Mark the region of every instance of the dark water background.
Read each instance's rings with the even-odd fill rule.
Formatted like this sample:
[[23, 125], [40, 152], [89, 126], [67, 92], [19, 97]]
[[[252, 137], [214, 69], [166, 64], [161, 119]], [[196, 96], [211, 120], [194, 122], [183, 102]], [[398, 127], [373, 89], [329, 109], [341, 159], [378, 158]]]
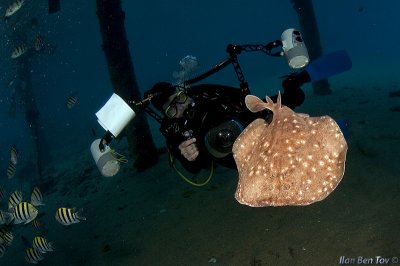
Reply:
[[[5, 210], [8, 195], [16, 189], [22, 188], [25, 199], [29, 199], [30, 188], [37, 184], [34, 146], [23, 113], [23, 103], [17, 98], [16, 118], [8, 117], [12, 92], [17, 85], [15, 60], [10, 59], [11, 50], [22, 40], [32, 40], [39, 33], [44, 36], [45, 43], [56, 47], [53, 54], [47, 52], [34, 55], [30, 60], [34, 94], [38, 104], [43, 136], [42, 152], [46, 158], [44, 194], [46, 206], [41, 209], [44, 226], [38, 231], [27, 225], [14, 226], [15, 240], [0, 260], [0, 265], [25, 265], [23, 236], [30, 240], [39, 233], [55, 243], [56, 251], [47, 255], [41, 265], [210, 265], [215, 258], [217, 265], [338, 265], [340, 256], [348, 258], [400, 257], [399, 206], [399, 113], [388, 110], [400, 105], [399, 98], [388, 96], [389, 92], [399, 90], [398, 45], [400, 38], [398, 24], [399, 1], [313, 1], [324, 52], [346, 49], [353, 60], [353, 70], [330, 79], [333, 94], [326, 97], [313, 96], [309, 85], [304, 86], [308, 98], [299, 110], [314, 115], [328, 114], [335, 118], [346, 118], [350, 125], [349, 151], [344, 179], [337, 189], [324, 201], [305, 207], [265, 208], [255, 209], [239, 205], [233, 198], [238, 175], [234, 171], [218, 168], [210, 185], [202, 189], [193, 188], [179, 179], [168, 165], [166, 156], [152, 169], [140, 174], [126, 164], [117, 176], [106, 180], [97, 171], [89, 153], [89, 146], [93, 139], [103, 134], [94, 114], [111, 95], [112, 91], [101, 43], [95, 1], [62, 1], [62, 12], [47, 16], [45, 0], [27, 0], [26, 4], [14, 17], [15, 29], [9, 24], [1, 23], [0, 100], [0, 170], [4, 172], [0, 184], [9, 194], [0, 202], [1, 209]], [[299, 28], [297, 16], [288, 0], [282, 1], [132, 1], [124, 0], [123, 5], [126, 15], [125, 24], [138, 83], [142, 93], [158, 81], [173, 81], [172, 72], [179, 69], [179, 60], [190, 53], [200, 60], [200, 73], [226, 58], [226, 44], [262, 44], [278, 39], [283, 30], [292, 27]], [[268, 57], [261, 53], [239, 55], [239, 60], [254, 95], [274, 94], [280, 87], [279, 77], [291, 72], [284, 59]], [[54, 210], [62, 206], [83, 208], [88, 221], [66, 228], [54, 221]], [[8, 180], [5, 174], [9, 161], [9, 149], [15, 143], [20, 151], [20, 161], [15, 178]], [[236, 76], [229, 66], [207, 81], [237, 86]], [[162, 147], [164, 143], [157, 124], [149, 119], [157, 146]], [[70, 94], [76, 95], [78, 100], [74, 108], [69, 111], [64, 105]], [[125, 141], [115, 144], [122, 153], [127, 153]], [[9, 3], [3, 0], [0, 4], [2, 13]], [[32, 18], [38, 18], [37, 26], [30, 23]]]

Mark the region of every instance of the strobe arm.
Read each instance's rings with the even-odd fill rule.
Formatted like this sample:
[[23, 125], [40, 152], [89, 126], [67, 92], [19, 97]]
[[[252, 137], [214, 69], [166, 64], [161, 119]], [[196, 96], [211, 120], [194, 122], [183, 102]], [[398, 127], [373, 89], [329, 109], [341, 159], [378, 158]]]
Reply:
[[284, 55], [282, 51], [276, 52], [272, 52], [273, 49], [282, 46], [282, 42], [278, 39], [277, 41], [271, 42], [265, 45], [257, 44], [236, 45], [232, 44], [228, 44], [226, 50], [229, 54], [230, 58], [230, 62], [231, 62], [233, 66], [237, 76], [240, 83], [240, 88], [245, 95], [249, 94], [250, 90], [248, 84], [245, 79], [243, 72], [238, 61], [237, 55], [243, 51], [248, 52], [260, 51], [265, 53], [271, 56], [282, 56]]
[[266, 53], [267, 55], [274, 56], [283, 56], [284, 54], [282, 50], [275, 52], [271, 51], [274, 49], [280, 47], [282, 47], [282, 41], [278, 40], [276, 40], [265, 45], [259, 44], [250, 44], [240, 45], [228, 44], [226, 49], [227, 51], [230, 55], [231, 56], [239, 54], [243, 51], [248, 52], [255, 52], [260, 51]]

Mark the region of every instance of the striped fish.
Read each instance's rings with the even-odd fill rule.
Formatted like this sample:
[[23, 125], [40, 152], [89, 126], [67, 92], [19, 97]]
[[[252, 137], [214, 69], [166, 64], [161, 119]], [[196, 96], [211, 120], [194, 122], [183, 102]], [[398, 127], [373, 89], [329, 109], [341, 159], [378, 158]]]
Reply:
[[25, 44], [22, 44], [18, 46], [13, 49], [11, 56], [12, 59], [16, 59], [23, 55], [27, 52], [28, 48]]
[[77, 98], [75, 96], [71, 95], [72, 96], [69, 96], [67, 100], [66, 105], [68, 109], [72, 109], [76, 103], [77, 102]]
[[7, 212], [2, 212], [4, 211], [0, 210], [0, 225], [7, 224], [9, 224], [13, 219], [13, 218], [12, 214]]
[[36, 51], [40, 51], [44, 46], [44, 42], [43, 38], [39, 33], [35, 38], [34, 43], [34, 47]]
[[10, 160], [9, 165], [7, 168], [6, 174], [7, 174], [8, 179], [10, 179], [14, 177], [16, 170], [16, 165], [12, 162]]
[[8, 203], [8, 209], [11, 210], [20, 203], [22, 202], [22, 192], [18, 190], [17, 190], [11, 194]]
[[22, 223], [26, 224], [30, 222], [35, 219], [38, 213], [38, 210], [31, 204], [27, 202], [21, 202], [21, 203], [17, 205], [14, 209], [13, 217], [14, 219], [14, 224], [18, 224]]
[[7, 227], [2, 227], [0, 230], [0, 238], [5, 242], [3, 243], [7, 245], [7, 246], [11, 245], [11, 244], [13, 241], [14, 237], [13, 233], [6, 228]]
[[35, 229], [40, 229], [42, 225], [42, 224], [38, 218], [37, 218], [33, 220], [32, 225]]
[[41, 252], [34, 248], [27, 248], [25, 252], [25, 260], [30, 263], [36, 264], [40, 261], [43, 260], [43, 256], [42, 256]]
[[51, 252], [53, 251], [53, 247], [52, 242], [48, 242], [47, 239], [46, 239], [42, 237], [36, 236], [33, 241], [32, 246], [32, 247], [36, 249], [42, 253]]
[[31, 197], [31, 204], [34, 206], [46, 205], [43, 202], [43, 198], [42, 194], [39, 189], [38, 187], [34, 187]]
[[15, 145], [13, 145], [10, 152], [10, 158], [11, 162], [15, 165], [17, 165], [18, 161], [18, 151]]
[[4, 188], [0, 186], [0, 201], [5, 197], [6, 193], [5, 189]]
[[5, 14], [5, 18], [7, 18], [11, 16], [17, 12], [23, 6], [24, 2], [24, 0], [17, 0], [10, 4], [6, 10]]
[[2, 244], [0, 244], [0, 258], [2, 258], [4, 256], [6, 248], [6, 246]]
[[55, 219], [60, 223], [64, 225], [69, 225], [80, 222], [80, 220], [86, 220], [86, 218], [82, 216], [81, 216], [79, 212], [75, 212], [75, 209], [68, 208], [62, 207], [63, 208], [59, 208], [56, 212]]

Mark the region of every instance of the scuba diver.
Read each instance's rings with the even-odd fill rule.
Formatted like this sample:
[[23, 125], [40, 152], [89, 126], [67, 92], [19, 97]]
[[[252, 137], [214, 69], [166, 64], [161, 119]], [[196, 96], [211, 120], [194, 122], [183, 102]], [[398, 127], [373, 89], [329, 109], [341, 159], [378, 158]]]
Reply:
[[[272, 112], [266, 109], [253, 114], [245, 105], [245, 97], [251, 93], [238, 61], [237, 55], [243, 52], [262, 52], [270, 56], [285, 56], [290, 67], [296, 71], [283, 77], [282, 84], [281, 104], [293, 109], [301, 105], [305, 99], [305, 95], [301, 88], [303, 84], [324, 79], [351, 69], [351, 61], [347, 53], [342, 50], [328, 54], [309, 62], [308, 53], [299, 31], [292, 29], [287, 29], [282, 34], [281, 39], [269, 43], [265, 45], [257, 44], [236, 45], [228, 44], [227, 49], [229, 57], [201, 75], [188, 79], [190, 71], [198, 65], [195, 57], [187, 56], [180, 61], [183, 70], [174, 73], [174, 77], [179, 79], [177, 83], [160, 82], [144, 93], [143, 99], [139, 101], [132, 100], [126, 101], [114, 93], [110, 99], [96, 114], [100, 125], [107, 131], [103, 138], [95, 140], [91, 146], [92, 155], [99, 169], [104, 176], [111, 176], [116, 174], [119, 169], [118, 159], [112, 156], [109, 144], [135, 116], [136, 111], [144, 111], [160, 124], [160, 130], [165, 138], [170, 157], [170, 166], [175, 168], [180, 176], [188, 182], [196, 186], [203, 186], [211, 178], [215, 163], [229, 168], [237, 168], [233, 158], [232, 147], [236, 139], [247, 126], [257, 118], [262, 118], [267, 121], [272, 121]], [[239, 83], [237, 88], [229, 86], [216, 84], [196, 84], [200, 81], [216, 73], [228, 65], [232, 65], [236, 73]], [[197, 184], [189, 180], [181, 174], [174, 164], [176, 159], [180, 161], [181, 165], [189, 172], [196, 174], [203, 169], [210, 168], [211, 172], [207, 180], [201, 184]], [[277, 95], [270, 97], [276, 103]], [[282, 47], [276, 52], [272, 50]], [[150, 107], [150, 103], [157, 111]]]
[[[166, 140], [167, 146], [171, 156], [179, 160], [186, 170], [192, 173], [198, 173], [201, 169], [210, 167], [211, 162], [231, 168], [236, 167], [232, 154], [232, 145], [242, 130], [256, 118], [272, 119], [272, 113], [268, 110], [257, 113], [253, 113], [248, 110], [244, 102], [245, 97], [248, 93], [238, 88], [223, 85], [209, 84], [204, 84], [193, 86], [188, 89], [184, 87], [165, 82], [161, 82], [156, 84], [145, 93], [144, 97], [152, 96], [150, 101], [155, 108], [164, 115], [161, 124], [160, 130]], [[304, 103], [305, 96], [299, 85], [290, 76], [283, 83], [282, 103], [292, 109]], [[270, 97], [276, 102], [277, 95]]]

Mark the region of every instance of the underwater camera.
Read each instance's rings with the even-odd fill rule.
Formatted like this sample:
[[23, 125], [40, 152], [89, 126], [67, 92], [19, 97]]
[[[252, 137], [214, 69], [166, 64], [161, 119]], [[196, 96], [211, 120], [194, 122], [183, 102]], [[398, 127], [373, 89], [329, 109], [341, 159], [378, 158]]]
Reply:
[[233, 144], [237, 138], [246, 126], [239, 121], [231, 118], [231, 120], [224, 122], [217, 126], [211, 129], [206, 133], [204, 138], [204, 142], [206, 149], [213, 157], [218, 158], [223, 158], [232, 153], [232, 148]]
[[281, 39], [283, 52], [288, 61], [288, 65], [293, 69], [297, 69], [305, 67], [310, 61], [307, 49], [300, 32], [301, 31], [291, 28], [284, 31], [281, 35]]
[[102, 139], [97, 139], [92, 142], [90, 149], [94, 160], [99, 170], [103, 176], [108, 177], [113, 176], [119, 172], [121, 162], [126, 162], [123, 156], [110, 148], [109, 144], [114, 137], [115, 139], [126, 126], [136, 115], [136, 114], [130, 107], [121, 97], [114, 93], [106, 103], [96, 114], [99, 123], [107, 132]]

